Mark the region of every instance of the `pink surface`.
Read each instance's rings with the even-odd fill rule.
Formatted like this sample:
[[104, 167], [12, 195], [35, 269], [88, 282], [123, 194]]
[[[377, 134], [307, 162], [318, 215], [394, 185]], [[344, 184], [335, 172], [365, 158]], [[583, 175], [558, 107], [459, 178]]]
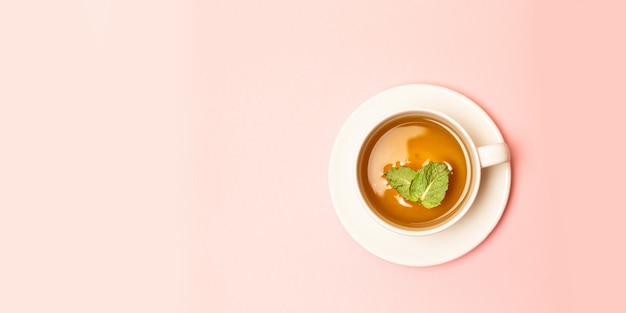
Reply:
[[[624, 5], [619, 1], [596, 1], [578, 5], [568, 1], [208, 1], [3, 1], [0, 10], [0, 312], [623, 312], [625, 216], [622, 185], [624, 150], [623, 89], [626, 60]], [[349, 236], [338, 220], [330, 200], [327, 177], [330, 149], [343, 122], [360, 103], [378, 91], [404, 83], [435, 83], [458, 90], [478, 102], [499, 125], [513, 153], [513, 185], [509, 204], [499, 225], [481, 246], [459, 259], [436, 267], [412, 268], [391, 264], [368, 253]]]

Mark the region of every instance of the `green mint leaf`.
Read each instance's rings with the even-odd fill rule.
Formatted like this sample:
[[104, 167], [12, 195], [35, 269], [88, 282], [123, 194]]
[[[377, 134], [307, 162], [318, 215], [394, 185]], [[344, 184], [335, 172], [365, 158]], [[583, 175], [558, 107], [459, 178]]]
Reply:
[[431, 162], [427, 164], [417, 172], [415, 178], [411, 183], [409, 190], [409, 199], [420, 204], [429, 209], [440, 205], [445, 196], [448, 187], [450, 170], [446, 164], [438, 162]]
[[392, 187], [397, 190], [400, 195], [405, 198], [411, 200], [410, 186], [416, 175], [416, 171], [409, 167], [394, 167], [386, 172], [384, 174]]

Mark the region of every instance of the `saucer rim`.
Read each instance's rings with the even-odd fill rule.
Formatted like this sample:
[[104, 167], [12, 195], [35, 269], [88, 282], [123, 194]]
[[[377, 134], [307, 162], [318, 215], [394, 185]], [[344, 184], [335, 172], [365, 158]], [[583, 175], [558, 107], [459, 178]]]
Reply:
[[511, 184], [511, 170], [510, 161], [483, 170], [481, 183], [476, 200], [466, 215], [455, 225], [438, 233], [425, 236], [409, 236], [393, 232], [378, 223], [370, 217], [360, 200], [354, 180], [349, 178], [354, 160], [358, 154], [358, 143], [380, 119], [396, 110], [415, 108], [421, 108], [439, 110], [454, 119], [465, 128], [477, 146], [504, 142], [501, 132], [489, 115], [476, 103], [461, 93], [442, 86], [429, 84], [409, 84], [389, 88], [369, 98], [356, 109], [345, 122], [338, 134], [332, 149], [329, 167], [329, 185], [333, 206], [340, 221], [352, 238], [368, 251], [376, 256], [393, 263], [409, 266], [432, 266], [452, 261], [470, 252], [482, 243], [498, 224], [508, 203]]

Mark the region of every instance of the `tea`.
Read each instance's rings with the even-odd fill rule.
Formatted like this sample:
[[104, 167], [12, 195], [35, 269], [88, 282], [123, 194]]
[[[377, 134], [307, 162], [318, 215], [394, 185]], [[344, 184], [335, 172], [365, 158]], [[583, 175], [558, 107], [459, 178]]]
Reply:
[[[465, 147], [457, 136], [445, 124], [426, 116], [412, 115], [408, 114], [390, 118], [368, 136], [360, 153], [357, 166], [357, 173], [361, 191], [369, 205], [382, 219], [399, 226], [412, 228], [433, 226], [453, 215], [464, 199], [469, 189], [470, 175], [468, 171], [470, 167], [468, 153]], [[383, 173], [393, 167], [404, 165], [417, 170], [427, 161], [447, 163], [453, 170], [449, 178], [449, 186], [443, 201], [439, 206], [429, 209], [405, 199], [394, 189], [389, 184]]]

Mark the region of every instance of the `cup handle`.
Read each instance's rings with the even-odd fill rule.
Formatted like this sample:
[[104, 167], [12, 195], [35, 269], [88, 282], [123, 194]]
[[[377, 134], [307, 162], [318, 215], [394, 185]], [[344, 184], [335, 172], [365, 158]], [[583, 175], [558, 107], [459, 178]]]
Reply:
[[478, 147], [478, 152], [480, 160], [481, 167], [484, 168], [488, 167], [509, 161], [510, 157], [510, 153], [508, 147], [506, 143], [499, 143], [495, 144]]

